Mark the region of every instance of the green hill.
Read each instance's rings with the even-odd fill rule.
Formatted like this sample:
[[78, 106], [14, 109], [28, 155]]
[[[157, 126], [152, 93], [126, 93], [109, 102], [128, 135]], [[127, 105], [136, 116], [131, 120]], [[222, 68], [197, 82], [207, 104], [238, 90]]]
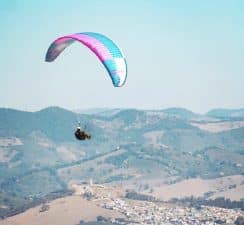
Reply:
[[[167, 180], [171, 177], [182, 179], [194, 177], [211, 178], [226, 175], [243, 174], [244, 154], [244, 127], [216, 133], [207, 132], [191, 125], [190, 120], [197, 115], [185, 109], [169, 109], [164, 111], [162, 116], [159, 111], [127, 109], [108, 115], [97, 114], [93, 115], [78, 114], [58, 107], [51, 107], [35, 112], [27, 112], [10, 109], [0, 109], [0, 184], [1, 191], [0, 196], [0, 204], [12, 207], [15, 201], [31, 202], [38, 198], [42, 198], [50, 193], [66, 190], [69, 182], [73, 180], [86, 181], [92, 177], [95, 182], [107, 183], [118, 182], [122, 180], [147, 182], [153, 179]], [[73, 133], [77, 125], [77, 117], [83, 125], [87, 125], [87, 129], [92, 135], [92, 140], [83, 142], [76, 140]]]
[[244, 108], [240, 109], [216, 109], [210, 110], [207, 114], [208, 116], [220, 118], [226, 119], [231, 118], [244, 118]]

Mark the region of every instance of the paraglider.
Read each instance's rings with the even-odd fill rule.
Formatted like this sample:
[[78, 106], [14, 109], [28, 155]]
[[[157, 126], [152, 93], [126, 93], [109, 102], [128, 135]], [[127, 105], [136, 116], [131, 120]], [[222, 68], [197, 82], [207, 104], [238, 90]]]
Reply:
[[74, 134], [75, 134], [75, 137], [79, 140], [84, 140], [92, 138], [90, 137], [92, 136], [85, 131], [80, 129], [80, 126], [78, 126]]
[[106, 69], [111, 78], [112, 82], [115, 87], [120, 87], [124, 85], [126, 80], [127, 74], [127, 66], [125, 58], [118, 46], [110, 39], [102, 34], [89, 32], [85, 32], [83, 33], [78, 33], [64, 36], [60, 37], [54, 41], [50, 46], [46, 54], [46, 59], [45, 57], [46, 62], [51, 62], [55, 60], [59, 56], [62, 51], [74, 42], [77, 41], [88, 47], [99, 59], [102, 63]]
[[[124, 56], [118, 46], [110, 39], [102, 34], [90, 32], [84, 32], [82, 33], [78, 33], [64, 36], [60, 37], [53, 41], [47, 51], [45, 59], [46, 62], [51, 62], [55, 60], [59, 56], [61, 52], [75, 41], [79, 42], [89, 48], [99, 59], [106, 69], [111, 79], [114, 86], [116, 87], [120, 87], [124, 85], [126, 81], [127, 75], [127, 67], [126, 60]], [[80, 129], [80, 126], [78, 126], [75, 132], [75, 137], [79, 140], [86, 140], [91, 138], [91, 135], [84, 131]]]

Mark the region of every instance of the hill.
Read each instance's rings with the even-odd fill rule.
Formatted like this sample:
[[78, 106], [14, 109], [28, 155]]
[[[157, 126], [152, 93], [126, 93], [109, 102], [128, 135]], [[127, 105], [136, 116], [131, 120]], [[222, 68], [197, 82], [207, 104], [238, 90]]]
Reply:
[[207, 114], [208, 116], [220, 118], [226, 118], [224, 119], [231, 118], [244, 118], [244, 108], [240, 109], [216, 109], [210, 110]]
[[169, 108], [167, 109], [161, 110], [169, 116], [174, 116], [178, 118], [189, 120], [191, 119], [195, 119], [199, 117], [200, 115], [193, 112], [189, 110], [182, 108]]
[[[49, 194], [57, 192], [68, 193], [69, 183], [86, 181], [91, 178], [98, 183], [135, 185], [138, 190], [151, 189], [157, 184], [174, 183], [184, 179], [200, 177], [204, 179], [243, 174], [244, 156], [244, 124], [241, 119], [238, 127], [231, 126], [227, 129], [212, 132], [201, 127], [209, 123], [216, 125], [227, 121], [220, 120], [216, 122], [202, 121], [193, 121], [198, 115], [184, 109], [150, 110], [122, 109], [115, 113], [103, 115], [99, 114], [90, 115], [84, 114], [79, 114], [57, 107], [50, 107], [36, 112], [27, 112], [10, 109], [0, 109], [0, 207], [0, 215], [7, 215], [15, 212], [24, 204], [31, 204], [44, 198]], [[90, 141], [80, 142], [75, 139], [73, 133], [77, 124], [77, 117], [93, 136]], [[236, 123], [236, 120], [230, 121], [227, 123]]]

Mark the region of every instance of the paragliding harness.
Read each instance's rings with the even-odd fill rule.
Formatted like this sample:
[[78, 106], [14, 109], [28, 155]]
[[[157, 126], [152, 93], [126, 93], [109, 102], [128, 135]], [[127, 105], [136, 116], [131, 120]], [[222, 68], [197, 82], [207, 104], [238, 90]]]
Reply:
[[76, 130], [74, 134], [75, 134], [75, 136], [78, 140], [82, 140], [91, 139], [91, 135], [84, 130], [81, 130], [80, 126], [80, 122], [79, 121], [79, 125]]

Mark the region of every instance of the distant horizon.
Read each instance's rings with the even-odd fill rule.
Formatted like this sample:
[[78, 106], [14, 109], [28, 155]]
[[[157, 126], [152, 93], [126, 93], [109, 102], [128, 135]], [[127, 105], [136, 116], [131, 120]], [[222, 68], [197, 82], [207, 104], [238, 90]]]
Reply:
[[129, 107], [93, 107], [85, 108], [71, 109], [64, 107], [56, 105], [52, 105], [44, 107], [36, 110], [31, 110], [20, 108], [8, 107], [4, 107], [0, 106], [0, 109], [7, 109], [19, 111], [28, 112], [36, 112], [44, 110], [50, 108], [58, 108], [70, 111], [75, 113], [79, 113], [76, 111], [80, 111], [99, 110], [105, 110], [103, 111], [110, 110], [129, 110], [127, 109], [136, 110], [148, 111], [153, 110], [158, 111], [162, 110], [175, 109], [180, 109], [189, 111], [196, 114], [203, 115], [204, 115], [213, 110], [234, 110], [232, 111], [239, 110], [244, 110], [244, 107], [238, 108], [227, 108], [221, 107], [215, 108], [211, 108], [205, 112], [197, 112], [188, 108], [184, 107], [177, 107], [177, 106], [162, 108], [147, 108]]

